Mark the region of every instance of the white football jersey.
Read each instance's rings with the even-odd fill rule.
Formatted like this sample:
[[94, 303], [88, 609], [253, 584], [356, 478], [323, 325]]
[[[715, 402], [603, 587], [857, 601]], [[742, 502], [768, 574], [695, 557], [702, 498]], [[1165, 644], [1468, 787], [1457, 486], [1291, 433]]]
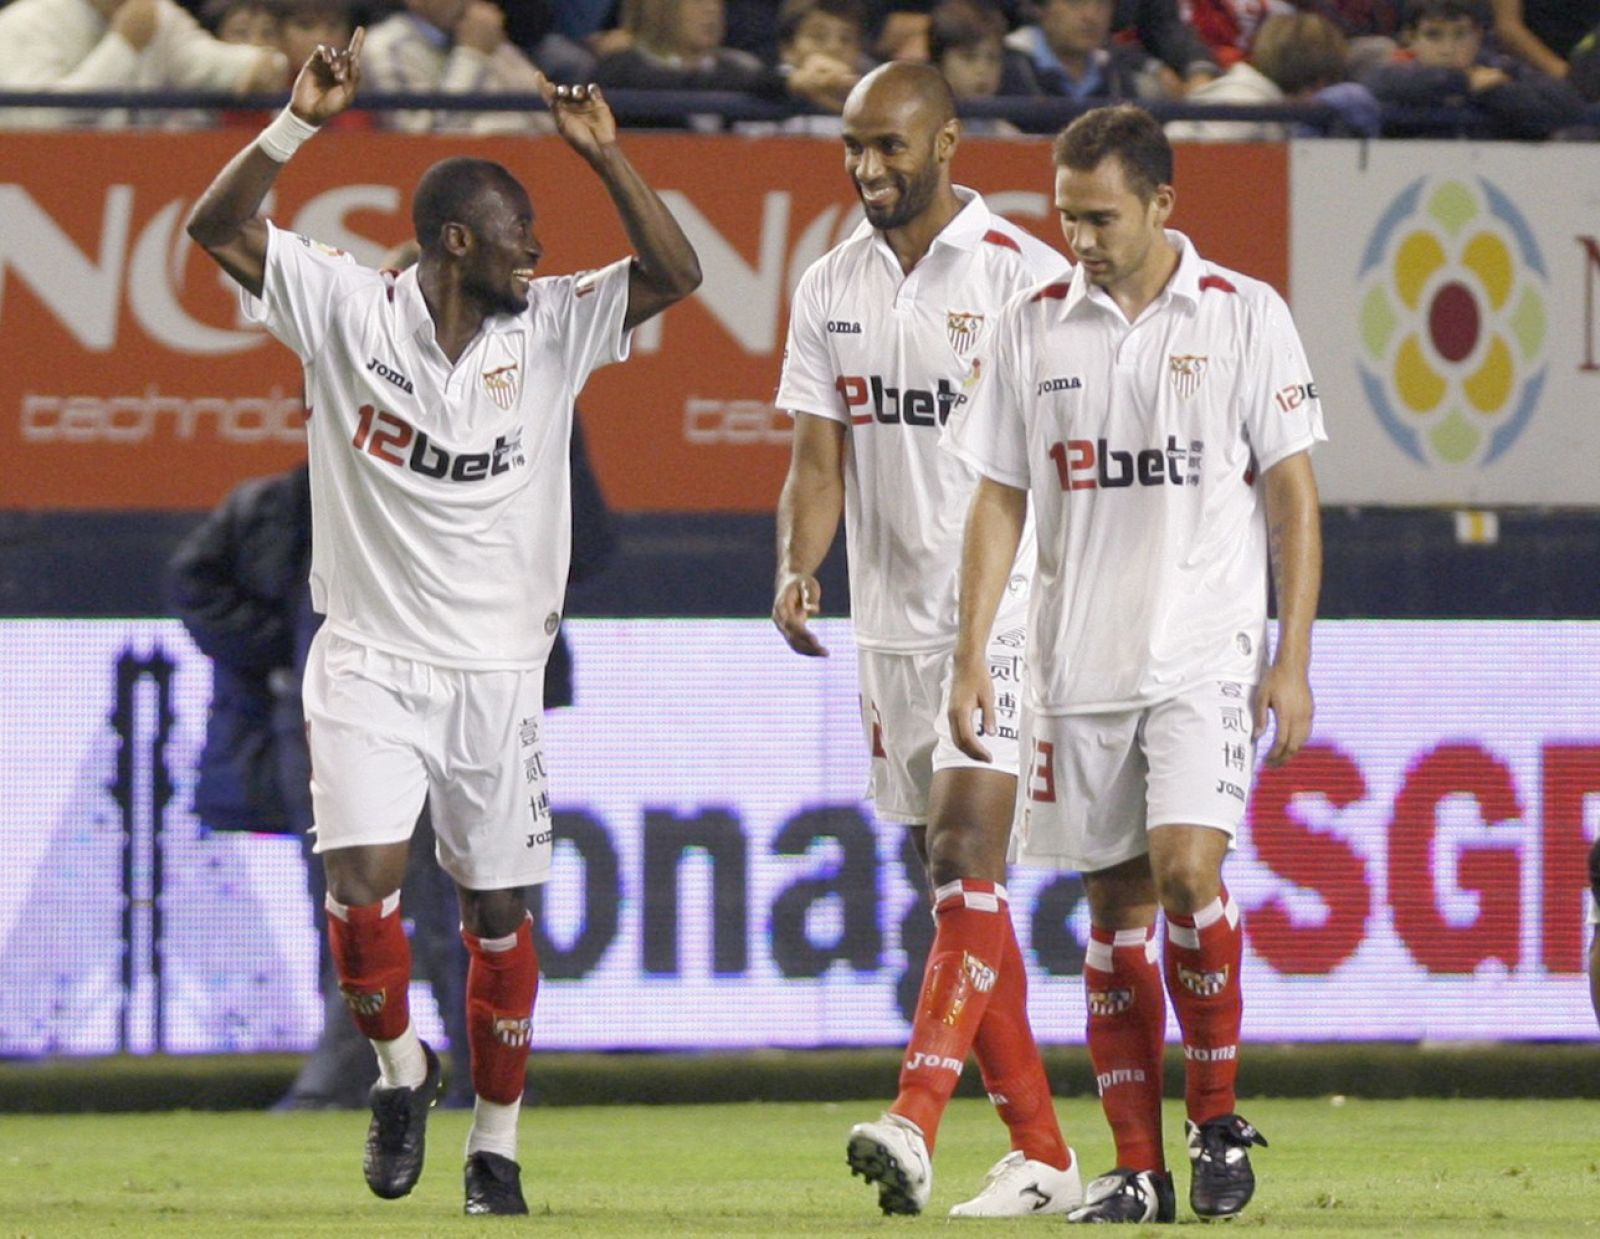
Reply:
[[1325, 438], [1320, 401], [1287, 305], [1267, 284], [1205, 262], [1181, 233], [1168, 232], [1181, 260], [1164, 293], [1131, 326], [1107, 294], [1089, 284], [1081, 267], [1071, 279], [1021, 294], [1002, 313], [995, 348], [996, 389], [984, 415], [965, 420], [951, 436], [950, 449], [1000, 483], [1030, 490], [1038, 529], [1038, 564], [1030, 606], [1027, 679], [1029, 707], [1042, 714], [1107, 712], [1163, 701], [1204, 680], [1258, 681], [1266, 654], [1267, 534], [1260, 474]]
[[[805, 271], [793, 299], [777, 407], [842, 422], [849, 427], [845, 448], [845, 519], [855, 640], [860, 648], [896, 652], [926, 651], [949, 646], [955, 638], [961, 539], [977, 473], [937, 445], [945, 427], [978, 405], [990, 384], [992, 332], [1000, 311], [1012, 294], [1068, 271], [1065, 257], [988, 209], [980, 195], [958, 187], [964, 205], [908, 276], [881, 235], [865, 221], [852, 235]], [[1017, 559], [1022, 576], [1032, 571], [1031, 533]]]
[[571, 531], [569, 449], [574, 399], [594, 368], [627, 356], [624, 328], [630, 259], [587, 274], [533, 280], [525, 313], [490, 317], [454, 366], [443, 356], [413, 268], [400, 275], [360, 267], [347, 254], [270, 226], [262, 299], [244, 294], [245, 311], [297, 354], [304, 364], [313, 520], [312, 602], [334, 632], [372, 647], [431, 663], [467, 669], [528, 668], [544, 663], [560, 620], [570, 559]]

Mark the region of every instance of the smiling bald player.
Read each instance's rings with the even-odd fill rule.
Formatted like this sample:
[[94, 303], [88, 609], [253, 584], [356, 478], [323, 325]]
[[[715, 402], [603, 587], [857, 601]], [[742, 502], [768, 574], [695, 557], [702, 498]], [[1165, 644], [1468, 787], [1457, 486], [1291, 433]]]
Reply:
[[411, 960], [398, 902], [411, 833], [425, 799], [433, 815], [439, 862], [456, 882], [469, 958], [467, 1006], [475, 1107], [464, 1170], [467, 1214], [526, 1214], [515, 1141], [538, 968], [523, 888], [547, 879], [553, 839], [540, 736], [543, 667], [560, 620], [570, 552], [569, 442], [575, 397], [594, 368], [627, 357], [631, 329], [691, 293], [701, 280], [696, 256], [676, 221], [617, 147], [615, 120], [597, 88], [540, 86], [561, 135], [602, 180], [636, 255], [575, 277], [533, 278], [542, 254], [529, 195], [506, 168], [480, 159], [448, 158], [423, 174], [412, 203], [420, 261], [403, 275], [360, 268], [347, 255], [271, 225], [258, 211], [284, 164], [317, 127], [349, 106], [359, 85], [361, 31], [345, 51], [319, 47], [296, 78], [289, 107], [218, 175], [196, 206], [188, 231], [244, 289], [246, 310], [305, 363], [313, 521], [312, 600], [327, 619], [310, 649], [304, 687], [317, 841], [326, 868], [331, 951], [350, 1010], [381, 1062], [364, 1157], [366, 1182], [382, 1198], [406, 1196], [421, 1174], [427, 1113], [441, 1092], [439, 1059], [418, 1037], [406, 1006]]
[[844, 165], [867, 216], [855, 233], [808, 269], [796, 290], [778, 404], [795, 416], [792, 462], [780, 503], [774, 621], [795, 652], [814, 657], [825, 653], [806, 623], [822, 604], [815, 573], [844, 516], [865, 736], [872, 757], [870, 789], [879, 818], [907, 824], [927, 865], [937, 926], [894, 1102], [882, 1118], [851, 1129], [847, 1155], [853, 1171], [876, 1184], [884, 1213], [919, 1213], [929, 1200], [937, 1126], [970, 1052], [975, 1051], [987, 1090], [1010, 1131], [1012, 1150], [993, 1168], [978, 1195], [951, 1210], [954, 1216], [995, 1217], [1067, 1211], [1082, 1200], [1078, 1170], [1060, 1132], [1026, 1011], [1026, 975], [1005, 892], [1006, 856], [1016, 790], [1016, 742], [1031, 543], [1016, 556], [1004, 608], [990, 632], [990, 664], [1001, 711], [992, 765], [973, 761], [953, 746], [945, 720], [945, 698], [957, 627], [957, 580], [963, 527], [978, 473], [938, 446], [946, 422], [983, 415], [993, 322], [1011, 294], [1067, 272], [1065, 258], [990, 210], [980, 195], [950, 183], [960, 131], [949, 86], [937, 70], [895, 62], [872, 72], [850, 93], [843, 114]]

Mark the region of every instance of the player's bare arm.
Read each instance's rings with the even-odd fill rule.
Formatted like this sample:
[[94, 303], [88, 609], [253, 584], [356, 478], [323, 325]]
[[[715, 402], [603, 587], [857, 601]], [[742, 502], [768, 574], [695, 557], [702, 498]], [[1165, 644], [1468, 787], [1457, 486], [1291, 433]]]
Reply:
[[[992, 757], [978, 736], [995, 731], [994, 694], [986, 654], [989, 637], [1016, 558], [1027, 516], [1027, 491], [981, 477], [971, 502], [964, 536], [961, 568], [958, 630], [948, 717], [952, 738], [965, 755], [986, 762]], [[975, 729], [975, 718], [981, 722], [981, 732]]]
[[[231, 160], [199, 199], [186, 225], [189, 236], [212, 256], [227, 273], [253, 295], [261, 296], [265, 272], [267, 229], [259, 208], [285, 164], [271, 155], [258, 138]], [[347, 48], [340, 51], [321, 44], [298, 73], [292, 90], [289, 113], [304, 125], [316, 127], [350, 107], [360, 83], [360, 53], [365, 37], [365, 28], [357, 28]]]
[[793, 651], [811, 657], [826, 657], [828, 652], [808, 626], [809, 618], [821, 613], [821, 588], [815, 574], [834, 539], [843, 513], [844, 493], [843, 462], [846, 428], [842, 423], [814, 415], [796, 413], [789, 471], [780, 497], [777, 516], [777, 570], [772, 618]]
[[556, 86], [541, 74], [537, 85], [564, 140], [592, 167], [605, 185], [617, 209], [634, 251], [624, 326], [629, 330], [691, 294], [702, 282], [698, 256], [670, 211], [617, 146], [616, 120], [597, 85]]
[[1314, 706], [1309, 680], [1311, 632], [1319, 597], [1322, 568], [1319, 497], [1309, 453], [1300, 452], [1274, 465], [1263, 477], [1270, 555], [1279, 622], [1279, 637], [1274, 659], [1258, 690], [1255, 723], [1257, 737], [1265, 731], [1269, 711], [1276, 716], [1277, 731], [1267, 758], [1268, 765], [1279, 766], [1298, 752], [1310, 735]]

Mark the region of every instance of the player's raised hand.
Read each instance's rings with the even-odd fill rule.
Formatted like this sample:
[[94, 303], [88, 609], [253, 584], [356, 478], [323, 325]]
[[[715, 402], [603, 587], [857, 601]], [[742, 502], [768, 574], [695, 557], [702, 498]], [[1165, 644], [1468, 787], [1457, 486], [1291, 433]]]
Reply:
[[539, 72], [537, 88], [548, 106], [560, 135], [577, 151], [587, 159], [596, 158], [603, 147], [614, 144], [617, 132], [615, 119], [598, 86], [594, 85], [556, 85]]
[[821, 587], [814, 575], [791, 574], [779, 580], [772, 612], [773, 621], [790, 647], [797, 653], [811, 657], [827, 657], [828, 652], [808, 626], [808, 619], [820, 613]]
[[1267, 764], [1274, 767], [1284, 764], [1301, 749], [1309, 737], [1314, 710], [1312, 691], [1305, 674], [1284, 666], [1275, 664], [1268, 669], [1257, 690], [1253, 740], [1259, 739], [1267, 727], [1269, 712], [1276, 718], [1276, 729], [1272, 746], [1265, 759]]
[[360, 83], [360, 52], [364, 43], [365, 27], [356, 29], [347, 48], [339, 50], [320, 44], [301, 69], [293, 85], [290, 107], [293, 113], [307, 123], [319, 125], [348, 108], [353, 101]]
[[992, 756], [978, 736], [995, 734], [993, 682], [985, 665], [963, 666], [958, 664], [953, 675], [948, 710], [948, 719], [952, 740], [965, 755], [979, 761], [991, 762]]

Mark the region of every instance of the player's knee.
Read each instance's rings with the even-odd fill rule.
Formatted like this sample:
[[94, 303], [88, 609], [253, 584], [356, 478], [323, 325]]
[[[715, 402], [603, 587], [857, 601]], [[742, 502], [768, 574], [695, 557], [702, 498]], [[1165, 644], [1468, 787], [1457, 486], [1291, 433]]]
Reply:
[[1214, 866], [1194, 858], [1186, 857], [1160, 867], [1155, 874], [1158, 899], [1165, 912], [1189, 917], [1217, 898], [1221, 892], [1221, 878]]
[[516, 933], [528, 915], [525, 894], [523, 888], [510, 888], [501, 890], [483, 891], [460, 890], [460, 897], [463, 925], [469, 933], [482, 938], [502, 938]]
[[927, 867], [933, 889], [963, 879], [1004, 880], [1004, 857], [993, 857], [981, 831], [950, 823], [944, 823], [937, 826], [930, 825], [927, 838]]

